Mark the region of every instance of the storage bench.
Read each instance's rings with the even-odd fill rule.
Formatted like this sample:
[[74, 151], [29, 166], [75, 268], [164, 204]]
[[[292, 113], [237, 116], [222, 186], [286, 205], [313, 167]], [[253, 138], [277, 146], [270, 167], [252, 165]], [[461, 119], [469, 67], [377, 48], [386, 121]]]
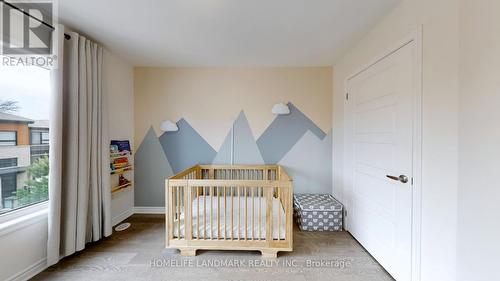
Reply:
[[294, 194], [294, 215], [298, 224], [300, 229], [304, 231], [342, 231], [343, 215], [343, 205], [335, 199], [332, 195], [326, 194]]

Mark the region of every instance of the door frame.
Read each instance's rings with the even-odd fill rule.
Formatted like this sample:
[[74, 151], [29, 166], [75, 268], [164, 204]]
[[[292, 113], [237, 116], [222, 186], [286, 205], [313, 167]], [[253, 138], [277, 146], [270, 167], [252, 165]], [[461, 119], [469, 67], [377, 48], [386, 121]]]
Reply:
[[[421, 245], [422, 183], [422, 119], [423, 105], [422, 101], [423, 93], [423, 27], [419, 26], [416, 30], [394, 44], [366, 64], [361, 66], [344, 80], [344, 92], [347, 96], [348, 91], [349, 81], [359, 74], [412, 42], [415, 44], [415, 95], [413, 98], [413, 106], [414, 110], [413, 119], [412, 153], [413, 161], [412, 207], [411, 240], [411, 281], [419, 281], [421, 278]], [[344, 134], [343, 161], [344, 170], [342, 175], [344, 179], [343, 181], [346, 186], [343, 187], [344, 201], [347, 210], [350, 210], [352, 205], [352, 196], [345, 196], [345, 189], [352, 191], [352, 181], [347, 182], [346, 179], [351, 179], [353, 168], [349, 161], [348, 157], [353, 158], [348, 148], [352, 147], [353, 142], [348, 134]], [[347, 99], [344, 99], [344, 130], [348, 129], [352, 124], [351, 116], [352, 108]], [[350, 224], [350, 218], [347, 212], [345, 227], [349, 232]], [[350, 142], [351, 146], [347, 146]]]

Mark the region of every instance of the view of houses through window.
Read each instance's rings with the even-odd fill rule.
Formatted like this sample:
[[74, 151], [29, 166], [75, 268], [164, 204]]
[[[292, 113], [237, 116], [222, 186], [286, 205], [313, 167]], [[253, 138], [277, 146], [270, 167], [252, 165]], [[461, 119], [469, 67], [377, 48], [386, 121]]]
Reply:
[[49, 144], [49, 122], [50, 74], [49, 70], [37, 67], [0, 67], [0, 214], [48, 200]]

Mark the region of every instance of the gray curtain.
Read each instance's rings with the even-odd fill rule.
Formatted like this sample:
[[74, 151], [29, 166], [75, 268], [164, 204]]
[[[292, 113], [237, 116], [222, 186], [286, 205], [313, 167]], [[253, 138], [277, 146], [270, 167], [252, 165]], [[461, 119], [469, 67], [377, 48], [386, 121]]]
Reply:
[[101, 46], [74, 32], [66, 32], [71, 38], [66, 40], [59, 27], [59, 69], [53, 72], [54, 93], [55, 97], [53, 102], [51, 136], [52, 143], [50, 156], [51, 170], [49, 177], [49, 218], [48, 265], [56, 264], [60, 258], [70, 255], [85, 248], [86, 243], [99, 240], [112, 233], [110, 209], [111, 195], [109, 181], [109, 141], [107, 133], [107, 118], [105, 100], [102, 90], [102, 62], [103, 51]]

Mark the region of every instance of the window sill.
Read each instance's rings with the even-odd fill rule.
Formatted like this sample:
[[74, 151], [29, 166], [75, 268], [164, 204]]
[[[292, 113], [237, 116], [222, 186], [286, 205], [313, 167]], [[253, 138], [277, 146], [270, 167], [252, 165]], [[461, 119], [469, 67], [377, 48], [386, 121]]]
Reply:
[[37, 222], [47, 219], [48, 209], [48, 202], [46, 201], [38, 204], [5, 214], [0, 217], [0, 237], [8, 234], [19, 229], [24, 228]]

